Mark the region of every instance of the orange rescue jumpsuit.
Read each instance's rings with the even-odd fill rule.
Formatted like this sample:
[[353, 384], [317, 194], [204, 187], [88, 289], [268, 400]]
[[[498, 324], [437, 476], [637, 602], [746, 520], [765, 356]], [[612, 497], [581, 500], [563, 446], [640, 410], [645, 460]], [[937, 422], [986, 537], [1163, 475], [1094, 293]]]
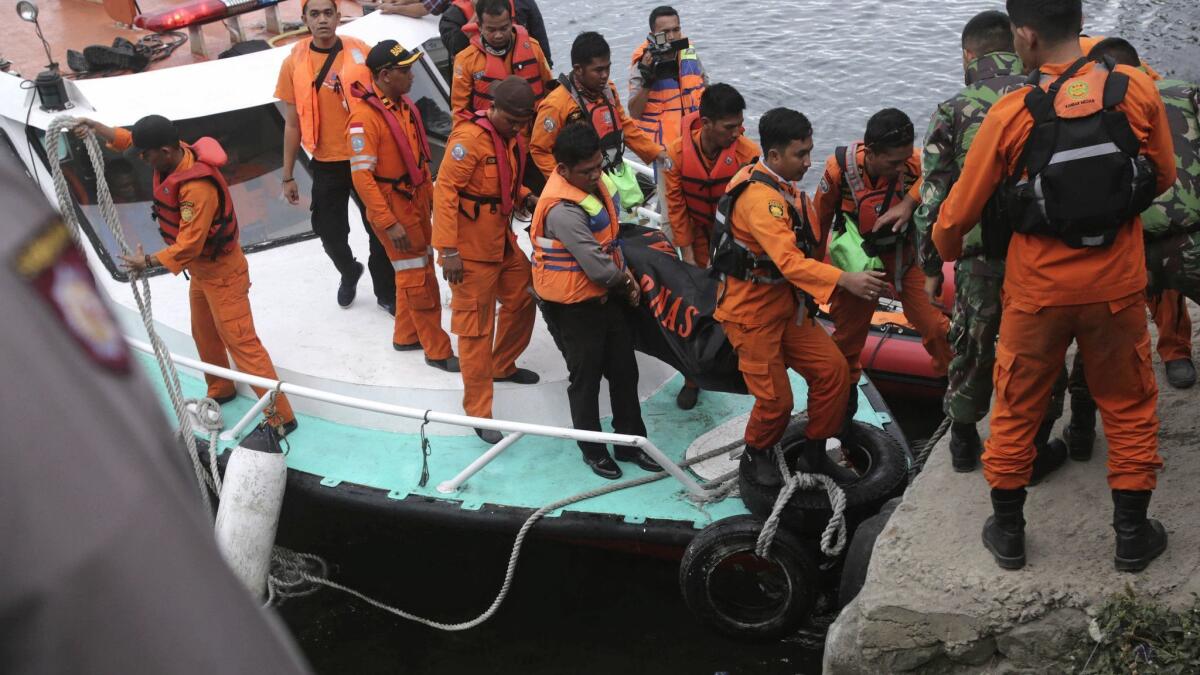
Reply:
[[[924, 276], [919, 265], [908, 263], [903, 273], [899, 295], [904, 315], [921, 337], [925, 349], [930, 356], [933, 369], [938, 375], [945, 375], [952, 355], [948, 340], [949, 322], [945, 314], [933, 306], [924, 291]], [[832, 297], [831, 314], [835, 327], [833, 338], [845, 356], [850, 368], [851, 382], [857, 382], [862, 370], [860, 356], [869, 332], [877, 303], [856, 297], [847, 292], [837, 292]], [[855, 210], [854, 196], [846, 193], [841, 168], [832, 154], [826, 162], [825, 171], [814, 204], [823, 241], [827, 241], [832, 222], [838, 210], [853, 214]], [[920, 202], [921, 151], [915, 149], [899, 185], [908, 186], [907, 195]], [[865, 169], [865, 148], [861, 143], [854, 159], [858, 163], [867, 191], [885, 190], [888, 181], [873, 179]], [[890, 253], [881, 256], [888, 279], [896, 279], [895, 256]], [[911, 242], [905, 245], [903, 259], [910, 262], [916, 258]], [[894, 206], [905, 195], [895, 194], [891, 202]]]
[[[1016, 489], [1028, 484], [1034, 457], [1033, 438], [1045, 414], [1052, 387], [1061, 369], [1068, 345], [1075, 338], [1088, 373], [1104, 373], [1088, 383], [1100, 412], [1109, 446], [1108, 483], [1113, 490], [1147, 490], [1156, 487], [1156, 471], [1163, 465], [1157, 450], [1157, 388], [1151, 364], [1151, 347], [1143, 307], [1146, 278], [1141, 219], [1136, 216], [1107, 248], [1073, 249], [1054, 237], [1014, 234], [1008, 252], [1004, 291], [1004, 303], [995, 370], [995, 401], [983, 461], [985, 477], [993, 488]], [[1013, 173], [1033, 125], [1021, 90], [1004, 96], [989, 112], [968, 153], [962, 174], [945, 202], [932, 232], [934, 242], [945, 261], [958, 258], [965, 233], [979, 221], [985, 204], [1005, 176]], [[1173, 145], [1164, 106], [1152, 80], [1138, 70], [1119, 65], [1117, 70], [1129, 76], [1128, 92], [1117, 108], [1125, 113], [1144, 153], [1155, 166], [1158, 193], [1174, 184], [1176, 172]], [[1061, 75], [1071, 63], [1044, 66], [1040, 71], [1052, 77]], [[1087, 63], [1078, 74], [1087, 74], [1095, 64]]]
[[[687, 138], [681, 137], [670, 143], [667, 149], [670, 165], [664, 173], [665, 193], [673, 243], [681, 249], [692, 248], [697, 267], [708, 267], [711, 222], [700, 223], [691, 215], [683, 194], [684, 163], [683, 158], [683, 142], [691, 142], [700, 150], [700, 130], [696, 130]], [[739, 167], [762, 155], [758, 145], [744, 136], [740, 136], [735, 142], [733, 160]], [[705, 170], [711, 173], [713, 169], [713, 161], [706, 157], [701, 150], [697, 154], [703, 164]], [[705, 180], [709, 175], [688, 177]], [[714, 214], [716, 205], [711, 207]]]
[[[531, 155], [538, 169], [546, 176], [553, 175], [557, 163], [553, 156], [553, 146], [558, 133], [565, 124], [579, 120], [588, 120], [564, 85], [551, 92], [538, 104], [536, 120], [533, 126], [530, 148]], [[617, 117], [614, 125], [622, 131], [627, 148], [631, 150], [644, 162], [650, 166], [664, 149], [641, 129], [622, 107], [615, 85], [610, 81], [608, 85]]]
[[[190, 275], [189, 292], [192, 336], [202, 361], [220, 367], [229, 368], [228, 354], [232, 356], [237, 369], [247, 374], [273, 379], [278, 378], [270, 357], [256, 334], [248, 295], [250, 284], [247, 261], [239, 243], [234, 241], [230, 250], [214, 258], [200, 255], [218, 207], [218, 189], [209, 182], [196, 180], [184, 183], [179, 189], [181, 220], [177, 241], [152, 255], [173, 275], [185, 271]], [[235, 394], [235, 383], [230, 380], [205, 374], [209, 398], [225, 397]], [[276, 397], [276, 417], [271, 420], [274, 424], [285, 424], [294, 420], [295, 416], [286, 395]], [[119, 152], [132, 147], [132, 133], [126, 128], [115, 128], [116, 136], [111, 146]], [[192, 167], [196, 160], [192, 151], [185, 148], [182, 159], [175, 171], [183, 171]], [[190, 203], [191, 220], [183, 217], [189, 209], [182, 208]], [[267, 390], [252, 388], [260, 398]]]
[[[794, 408], [787, 368], [797, 370], [808, 384], [809, 439], [832, 437], [842, 426], [851, 389], [846, 360], [822, 327], [810, 316], [803, 316], [804, 306], [797, 300], [797, 287], [821, 302], [828, 302], [843, 272], [818, 260], [807, 257], [797, 248], [790, 215], [779, 192], [759, 182], [749, 185], [737, 201], [730, 217], [733, 237], [758, 256], [765, 252], [785, 276], [787, 283], [772, 284], [754, 283], [727, 277], [718, 293], [719, 303], [713, 316], [720, 321], [739, 358], [739, 368], [755, 401], [743, 438], [748, 446], [763, 449], [773, 447], [783, 436]], [[786, 198], [802, 210], [800, 195], [784, 181], [780, 181], [788, 191]], [[761, 161], [753, 170], [771, 172]], [[749, 170], [745, 169], [734, 180], [740, 180]]]
[[[503, 214], [500, 206], [481, 203], [471, 196], [498, 199], [501, 193], [499, 162], [506, 162], [515, 181], [518, 147], [515, 139], [509, 140], [503, 157], [497, 157], [490, 132], [472, 122], [460, 121], [450, 134], [434, 191], [433, 246], [437, 249], [458, 249], [464, 269], [463, 281], [451, 287], [451, 331], [459, 337], [459, 359], [464, 386], [463, 409], [469, 416], [492, 417], [493, 378], [507, 377], [516, 371], [516, 359], [530, 343], [536, 311], [531, 292], [531, 265], [525, 254], [520, 250], [510, 224], [511, 214]], [[531, 192], [521, 185], [513, 202], [520, 205]], [[498, 318], [494, 314], [497, 300], [501, 304]]]
[[[430, 244], [432, 232], [431, 217], [433, 188], [429, 168], [430, 157], [423, 157], [424, 144], [418, 136], [415, 108], [379, 97], [404, 133], [413, 158], [418, 162], [425, 177], [422, 184], [414, 188], [401, 152], [380, 112], [359, 98], [352, 98], [348, 129], [351, 150], [351, 174], [355, 189], [365, 206], [369, 224], [386, 252], [395, 272], [396, 306], [393, 342], [399, 345], [421, 344], [427, 358], [440, 361], [453, 355], [450, 340], [441, 323], [440, 292]], [[398, 223], [403, 226], [409, 242], [409, 251], [399, 251], [393, 245], [385, 230]]]

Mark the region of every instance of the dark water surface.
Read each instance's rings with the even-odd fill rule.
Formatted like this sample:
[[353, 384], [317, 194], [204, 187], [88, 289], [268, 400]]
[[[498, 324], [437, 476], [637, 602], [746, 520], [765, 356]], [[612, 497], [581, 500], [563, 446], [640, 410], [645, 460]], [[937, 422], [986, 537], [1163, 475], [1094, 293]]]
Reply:
[[[750, 646], [725, 640], [701, 627], [687, 611], [677, 589], [677, 561], [534, 539], [527, 543], [512, 592], [500, 613], [483, 627], [462, 633], [445, 633], [409, 623], [330, 590], [286, 603], [281, 612], [316, 670], [324, 675], [394, 673], [819, 673], [820, 655], [793, 643]], [[694, 40], [712, 80], [735, 84], [749, 101], [747, 127], [753, 137], [759, 114], [783, 104], [804, 111], [814, 122], [818, 163], [836, 146], [858, 138], [869, 115], [889, 105], [906, 110], [922, 135], [933, 106], [956, 92], [962, 79], [958, 32], [971, 15], [1003, 4], [958, 0], [936, 2], [859, 0], [760, 1], [710, 0], [677, 2], [685, 32]], [[448, 531], [401, 530], [356, 511], [308, 508], [304, 513], [289, 512], [280, 543], [320, 554], [333, 564], [333, 579], [416, 613], [451, 622], [478, 615], [492, 600], [502, 579], [512, 537]], [[1084, 3], [1089, 32], [1129, 37], [1160, 72], [1200, 80], [1200, 4], [1192, 0], [1106, 0]], [[605, 33], [614, 50], [614, 76], [624, 97], [628, 57], [644, 36], [651, 2], [541, 0], [559, 70], [567, 68], [570, 40], [583, 29]], [[940, 420], [939, 402], [907, 399], [888, 401], [910, 440], [926, 438]]]

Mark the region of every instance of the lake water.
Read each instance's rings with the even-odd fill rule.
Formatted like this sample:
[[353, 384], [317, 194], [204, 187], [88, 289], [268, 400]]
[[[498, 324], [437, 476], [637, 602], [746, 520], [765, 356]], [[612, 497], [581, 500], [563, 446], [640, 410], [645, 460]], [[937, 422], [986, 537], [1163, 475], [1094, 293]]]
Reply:
[[[677, 561], [535, 540], [527, 543], [513, 590], [500, 614], [480, 628], [460, 634], [443, 633], [408, 623], [329, 590], [287, 603], [281, 612], [317, 671], [326, 675], [385, 673], [696, 673], [819, 673], [821, 655], [794, 642], [752, 646], [727, 641], [700, 626], [685, 609], [677, 587]], [[886, 106], [906, 110], [922, 136], [935, 104], [957, 92], [962, 80], [959, 38], [962, 25], [978, 11], [1003, 6], [962, 0], [932, 2], [859, 0], [686, 1], [674, 4], [713, 81], [733, 83], [748, 100], [747, 130], [755, 137], [758, 115], [781, 104], [805, 112], [815, 125], [815, 163], [822, 162], [835, 146], [859, 139], [869, 115]], [[281, 533], [281, 543], [323, 555], [333, 563], [333, 579], [423, 615], [453, 622], [477, 615], [492, 600], [501, 580], [512, 538], [453, 531], [400, 531], [363, 513], [311, 507], [306, 513], [289, 513], [290, 527]], [[1199, 11], [1196, 0], [1107, 0], [1085, 3], [1089, 33], [1120, 34], [1133, 40], [1158, 70], [1200, 80]], [[614, 77], [624, 98], [629, 56], [647, 32], [647, 16], [655, 3], [614, 0], [587, 3], [541, 0], [559, 70], [568, 68], [570, 41], [582, 30], [596, 30], [607, 36], [614, 53]], [[941, 417], [938, 403], [889, 401], [910, 439], [926, 437]], [[819, 177], [817, 169], [803, 181], [810, 188]], [[348, 522], [356, 523], [347, 539]]]

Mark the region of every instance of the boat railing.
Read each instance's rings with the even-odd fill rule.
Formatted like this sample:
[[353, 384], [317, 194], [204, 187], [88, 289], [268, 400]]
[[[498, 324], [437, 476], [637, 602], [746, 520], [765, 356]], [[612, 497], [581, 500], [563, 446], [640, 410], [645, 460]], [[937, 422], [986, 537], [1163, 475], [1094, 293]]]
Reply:
[[[390, 404], [247, 374], [170, 352], [170, 359], [179, 366], [266, 390], [246, 414], [231, 428], [219, 435], [220, 440], [231, 441], [238, 439], [269, 404], [275, 392], [334, 405], [420, 421], [504, 432], [509, 434], [466, 466], [452, 478], [439, 484], [436, 489], [443, 494], [454, 494], [473, 476], [527, 435], [574, 441], [618, 445], [638, 448], [644, 451], [666, 472], [695, 497], [703, 497], [707, 494], [704, 488], [646, 437], [584, 430], [440, 412]], [[126, 341], [136, 350], [153, 356], [154, 352], [150, 344], [127, 336]]]

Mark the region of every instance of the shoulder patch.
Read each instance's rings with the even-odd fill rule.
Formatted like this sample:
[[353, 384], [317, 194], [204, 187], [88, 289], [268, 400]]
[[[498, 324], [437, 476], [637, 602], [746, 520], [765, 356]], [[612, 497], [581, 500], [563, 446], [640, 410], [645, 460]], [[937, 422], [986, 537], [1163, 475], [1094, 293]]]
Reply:
[[365, 64], [365, 57], [362, 53], [358, 48], [351, 48], [350, 53], [352, 58], [356, 64]]
[[365, 147], [365, 137], [360, 134], [355, 134], [350, 137], [352, 151], [359, 154]]
[[674, 169], [674, 164], [673, 160], [669, 157], [667, 157], [664, 163], [665, 170], [670, 171]]
[[181, 222], [191, 222], [195, 216], [195, 206], [193, 202], [188, 201], [182, 201], [179, 206]]
[[451, 155], [456, 161], [460, 161], [464, 159], [467, 155], [467, 150], [460, 142], [452, 148]]
[[56, 216], [45, 225], [18, 250], [14, 262], [17, 273], [28, 281], [40, 298], [46, 303], [90, 359], [111, 372], [125, 374], [130, 370], [130, 354], [111, 312], [99, 295], [95, 281], [79, 248], [73, 244], [68, 227]]
[[772, 216], [778, 219], [784, 219], [786, 212], [786, 210], [782, 202], [771, 200], [768, 204], [768, 209]]
[[556, 124], [552, 117], [547, 116], [543, 122], [543, 127], [547, 133], [553, 133], [556, 127]]
[[821, 193], [828, 193], [830, 189], [830, 186], [826, 176], [823, 176], [819, 183], [818, 188]]

